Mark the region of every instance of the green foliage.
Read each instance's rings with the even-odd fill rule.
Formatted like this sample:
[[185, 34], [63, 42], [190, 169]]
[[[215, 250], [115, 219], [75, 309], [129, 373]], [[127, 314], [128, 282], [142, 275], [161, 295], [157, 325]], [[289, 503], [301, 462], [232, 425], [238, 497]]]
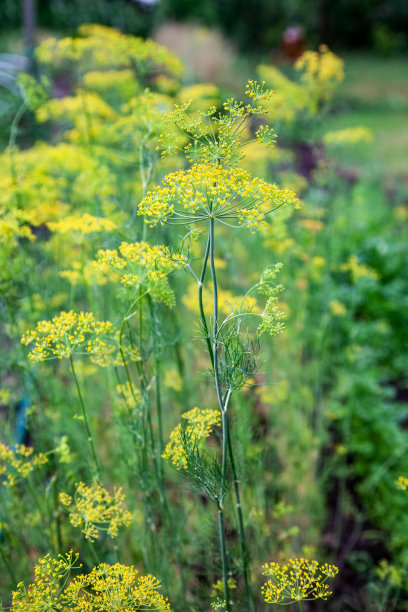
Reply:
[[[384, 587], [383, 601], [407, 602], [406, 584], [400, 575], [407, 562], [408, 532], [405, 483], [408, 476], [406, 419], [408, 307], [406, 191], [403, 185], [390, 202], [380, 181], [344, 181], [343, 162], [361, 139], [369, 144], [366, 129], [318, 132], [342, 74], [342, 61], [325, 47], [302, 56], [297, 82], [261, 67], [278, 89], [273, 96], [265, 83], [248, 81], [246, 104], [234, 98], [222, 102], [209, 84], [196, 88], [193, 104], [179, 82], [180, 64], [166, 49], [100, 26], [83, 26], [78, 37], [42, 43], [37, 56], [54, 84], [59, 69], [67, 69], [72, 87], [63, 98], [46, 98], [43, 82], [22, 75], [21, 106], [13, 121], [10, 145], [2, 154], [0, 169], [0, 310], [3, 321], [0, 399], [4, 424], [0, 449], [0, 511], [4, 598], [16, 611], [49, 605], [100, 609], [117, 598], [125, 609], [170, 609], [159, 590], [161, 583], [173, 609], [265, 610], [269, 604], [330, 596], [326, 580], [337, 570], [312, 558], [340, 559], [348, 572], [360, 549], [345, 532], [351, 515], [356, 516], [353, 533], [375, 537], [390, 565], [366, 554], [358, 605], [369, 606], [374, 594]], [[24, 149], [15, 145], [28, 107], [50, 138]], [[293, 153], [301, 147], [312, 156], [312, 169], [304, 177]], [[333, 604], [342, 610], [351, 599], [333, 584]], [[85, 572], [67, 579], [78, 559], [69, 549], [78, 550]], [[267, 583], [261, 592], [260, 562], [266, 560]], [[39, 560], [32, 579], [28, 547]], [[277, 124], [283, 126], [283, 146], [275, 146]]]

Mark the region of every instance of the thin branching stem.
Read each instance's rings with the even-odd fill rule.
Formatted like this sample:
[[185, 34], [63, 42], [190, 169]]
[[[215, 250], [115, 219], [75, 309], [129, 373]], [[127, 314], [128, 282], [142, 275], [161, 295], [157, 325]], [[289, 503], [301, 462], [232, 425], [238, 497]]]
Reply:
[[[230, 433], [228, 428], [228, 452], [232, 474], [238, 521], [238, 530], [243, 567], [243, 574], [245, 597], [246, 611], [251, 612], [251, 594], [248, 569], [248, 552], [246, 542], [243, 515], [238, 476], [234, 456]], [[224, 403], [225, 409], [226, 411], [232, 392], [229, 388]]]
[[215, 249], [214, 240], [214, 226], [215, 222], [214, 218], [210, 218], [209, 237], [209, 253], [212, 283], [213, 287], [213, 317], [212, 340], [213, 370], [218, 402], [222, 415], [222, 469], [221, 484], [218, 502], [218, 517], [223, 579], [224, 594], [227, 612], [231, 611], [228, 584], [228, 567], [224, 517], [224, 500], [226, 493], [227, 450], [228, 446], [228, 418], [227, 413], [224, 407], [218, 368], [218, 343], [217, 336], [218, 314], [218, 292], [214, 256]]
[[75, 384], [80, 405], [82, 410], [82, 414], [86, 430], [87, 435], [87, 439], [89, 446], [91, 455], [94, 463], [95, 473], [99, 482], [100, 478], [100, 470], [97, 458], [94, 444], [92, 435], [87, 416], [86, 410], [77, 376], [75, 370], [72, 355], [70, 355], [69, 358], [71, 369], [72, 374]]

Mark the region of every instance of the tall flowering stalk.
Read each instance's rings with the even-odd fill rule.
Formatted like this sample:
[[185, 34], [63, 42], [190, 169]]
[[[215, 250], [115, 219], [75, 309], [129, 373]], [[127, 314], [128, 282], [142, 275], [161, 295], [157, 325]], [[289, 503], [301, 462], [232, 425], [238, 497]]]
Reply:
[[[230, 314], [220, 323], [219, 316], [219, 294], [216, 265], [216, 228], [219, 223], [231, 228], [248, 228], [253, 233], [267, 223], [267, 215], [280, 206], [298, 203], [293, 192], [279, 188], [251, 175], [239, 167], [243, 155], [240, 148], [246, 143], [241, 139], [253, 116], [264, 114], [262, 102], [272, 95], [262, 85], [249, 81], [246, 92], [251, 102], [245, 105], [235, 100], [225, 102], [223, 114], [217, 114], [213, 107], [207, 112], [190, 113], [190, 102], [176, 109], [169, 116], [169, 125], [174, 124], [183, 136], [182, 143], [170, 132], [161, 138], [165, 154], [182, 147], [187, 157], [193, 164], [189, 169], [176, 172], [165, 177], [162, 185], [149, 192], [139, 205], [139, 212], [150, 226], [166, 223], [190, 228], [196, 224], [205, 228], [207, 239], [200, 273], [196, 274], [190, 261], [188, 249], [181, 249], [181, 258], [186, 269], [197, 282], [201, 324], [208, 351], [221, 420], [222, 439], [221, 446], [221, 463], [219, 471], [198, 452], [195, 445], [191, 446], [191, 434], [195, 440], [194, 432], [181, 438], [188, 456], [192, 453], [194, 468], [189, 472], [217, 507], [225, 609], [231, 611], [228, 579], [229, 573], [224, 504], [228, 489], [227, 472], [229, 464], [232, 470], [241, 548], [246, 610], [251, 610], [251, 601], [246, 543], [239, 485], [230, 434], [228, 414], [232, 393], [242, 387], [253, 374], [255, 361], [251, 355], [252, 347], [245, 346], [250, 342], [241, 331], [241, 320], [249, 314], [261, 318], [257, 334], [267, 331], [273, 335], [282, 329], [281, 315], [276, 306], [276, 291], [272, 287], [266, 292], [269, 298], [263, 313], [243, 312], [244, 298], [237, 311]], [[211, 315], [205, 312], [202, 289], [209, 266], [213, 298]], [[273, 130], [262, 125], [255, 134], [256, 139], [271, 147], [275, 141]], [[201, 474], [206, 472], [196, 464], [198, 456], [207, 467], [208, 483], [202, 482]], [[189, 470], [189, 460], [179, 468]]]
[[77, 313], [72, 310], [68, 312], [63, 311], [49, 321], [40, 321], [34, 330], [29, 330], [23, 335], [21, 342], [25, 345], [31, 345], [29, 357], [33, 362], [39, 362], [56, 358], [61, 359], [65, 358], [69, 360], [71, 372], [75, 385], [87, 435], [87, 438], [96, 476], [100, 477], [100, 469], [86, 408], [74, 365], [73, 355], [78, 353], [91, 355], [92, 360], [99, 365], [104, 366], [111, 364], [112, 355], [115, 351], [115, 346], [112, 342], [113, 327], [111, 321], [96, 321], [92, 313], [88, 312]]

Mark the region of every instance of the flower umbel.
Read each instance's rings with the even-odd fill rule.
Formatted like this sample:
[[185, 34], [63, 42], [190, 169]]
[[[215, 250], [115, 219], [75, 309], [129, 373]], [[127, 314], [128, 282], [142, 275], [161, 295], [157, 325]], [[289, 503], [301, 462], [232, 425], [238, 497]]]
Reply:
[[98, 538], [100, 531], [105, 531], [113, 538], [117, 536], [119, 528], [123, 526], [128, 527], [132, 521], [131, 513], [125, 508], [124, 503], [125, 496], [121, 488], [117, 489], [111, 494], [103, 487], [95, 482], [90, 488], [81, 482], [77, 485], [77, 489], [73, 501], [70, 495], [63, 493], [60, 494], [60, 503], [70, 511], [69, 520], [74, 527], [80, 527], [85, 535], [91, 542]]
[[168, 460], [179, 469], [187, 469], [187, 453], [185, 447], [185, 441], [188, 440], [189, 450], [195, 450], [198, 446], [199, 442], [210, 436], [213, 426], [221, 425], [221, 417], [219, 411], [210, 409], [202, 410], [196, 407], [182, 415], [184, 422], [177, 425], [170, 435], [170, 440], [166, 447], [162, 457]]
[[274, 603], [284, 605], [304, 600], [327, 599], [332, 593], [326, 583], [328, 579], [336, 576], [338, 572], [338, 568], [333, 565], [324, 564], [320, 565], [317, 561], [312, 561], [302, 558], [292, 558], [285, 564], [281, 565], [275, 562], [267, 563], [263, 566], [263, 575], [271, 577], [261, 588], [262, 594], [266, 603]]
[[52, 610], [70, 610], [70, 612], [99, 611], [111, 612], [124, 611], [130, 612], [142, 610], [171, 610], [168, 600], [160, 593], [161, 582], [152, 575], [139, 576], [136, 567], [119, 564], [111, 565], [103, 563], [95, 567], [87, 574], [82, 574], [72, 577], [71, 572], [82, 567], [77, 563], [79, 555], [71, 552], [53, 559], [48, 555], [38, 561], [34, 570], [35, 580], [27, 588], [21, 581], [13, 594], [11, 612], [27, 612], [31, 610], [44, 612]]
[[49, 554], [39, 560], [34, 569], [34, 582], [26, 588], [21, 581], [17, 586], [17, 590], [13, 592], [11, 610], [14, 612], [27, 612], [31, 610], [43, 611], [60, 609], [61, 603], [66, 603], [63, 594], [64, 585], [70, 573], [71, 569], [82, 567], [77, 563], [79, 555], [71, 551], [64, 555], [60, 555], [56, 558], [51, 558]]
[[175, 297], [168, 281], [168, 275], [180, 266], [182, 262], [178, 257], [170, 254], [169, 249], [163, 246], [152, 246], [145, 242], [131, 243], [122, 242], [118, 250], [99, 250], [95, 266], [103, 273], [113, 273], [120, 281], [124, 287], [135, 289], [139, 286], [143, 286], [150, 294], [153, 300], [163, 302], [169, 306], [173, 306], [175, 302]]
[[149, 192], [139, 205], [138, 214], [146, 216], [146, 222], [152, 226], [166, 222], [174, 224], [187, 225], [212, 219], [216, 219], [227, 225], [247, 227], [253, 231], [262, 227], [265, 223], [265, 216], [274, 209], [286, 204], [297, 204], [296, 194], [288, 190], [281, 190], [276, 186], [251, 175], [241, 168], [226, 168], [218, 164], [196, 164], [186, 171], [182, 170], [168, 175], [163, 179], [163, 185]]
[[28, 356], [33, 361], [43, 361], [54, 358], [69, 358], [75, 353], [91, 354], [94, 362], [105, 366], [107, 355], [114, 350], [112, 346], [108, 347], [106, 341], [108, 337], [112, 338], [113, 328], [111, 321], [96, 321], [92, 313], [88, 312], [82, 312], [76, 313], [71, 309], [68, 313], [63, 311], [50, 321], [43, 320], [38, 323], [35, 330], [29, 330], [23, 335], [21, 342], [25, 345], [35, 344]]
[[47, 456], [42, 453], [34, 454], [32, 447], [28, 447], [24, 445], [16, 445], [13, 449], [0, 442], [0, 477], [2, 484], [8, 487], [12, 487], [20, 480], [28, 477], [31, 472], [48, 462]]

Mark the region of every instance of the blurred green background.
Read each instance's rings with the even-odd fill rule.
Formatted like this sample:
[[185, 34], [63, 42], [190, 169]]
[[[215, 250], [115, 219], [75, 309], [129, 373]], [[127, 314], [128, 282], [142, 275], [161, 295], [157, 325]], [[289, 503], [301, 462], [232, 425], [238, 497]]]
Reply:
[[[239, 92], [248, 78], [254, 76], [258, 63], [273, 63], [285, 68], [289, 54], [324, 43], [345, 59], [346, 73], [345, 81], [324, 130], [365, 125], [373, 130], [375, 143], [362, 163], [363, 170], [376, 175], [380, 170], [392, 177], [406, 173], [406, 156], [408, 152], [408, 2], [404, 0], [340, 0], [336, 2], [325, 0], [219, 0], [192, 1], [188, 0], [93, 0], [87, 3], [80, 0], [27, 0], [22, 1], [4, 0], [0, 3], [0, 54], [30, 55], [32, 42], [41, 40], [52, 34], [73, 35], [80, 24], [93, 22], [112, 26], [134, 35], [150, 36], [169, 47], [181, 58], [186, 66], [184, 78], [185, 85], [210, 80], [229, 93]], [[0, 128], [4, 143], [5, 130], [15, 110], [8, 74], [15, 74], [3, 61], [0, 79], [3, 89], [0, 104]], [[32, 27], [29, 18], [24, 22], [24, 6], [27, 14], [32, 10], [34, 17]]]

